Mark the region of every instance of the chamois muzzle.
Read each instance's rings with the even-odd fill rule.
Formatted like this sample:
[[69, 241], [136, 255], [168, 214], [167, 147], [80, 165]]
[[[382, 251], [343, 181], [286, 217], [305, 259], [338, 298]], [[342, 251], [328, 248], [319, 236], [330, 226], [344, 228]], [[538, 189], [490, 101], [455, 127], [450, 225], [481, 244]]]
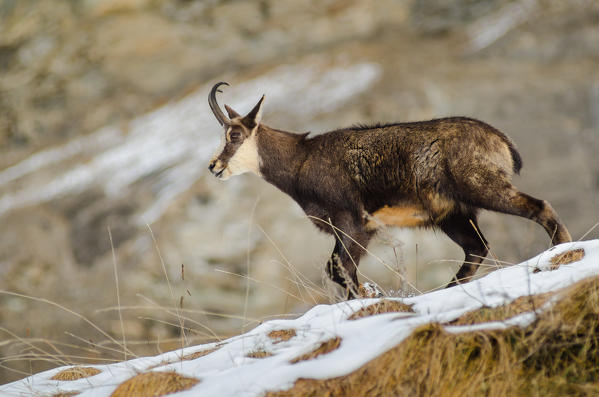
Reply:
[[226, 117], [220, 108], [217, 102], [216, 97], [216, 92], [222, 92], [218, 87], [222, 85], [230, 85], [225, 82], [220, 82], [215, 84], [211, 90], [208, 99], [209, 105], [218, 122], [223, 126], [230, 124], [230, 120]]

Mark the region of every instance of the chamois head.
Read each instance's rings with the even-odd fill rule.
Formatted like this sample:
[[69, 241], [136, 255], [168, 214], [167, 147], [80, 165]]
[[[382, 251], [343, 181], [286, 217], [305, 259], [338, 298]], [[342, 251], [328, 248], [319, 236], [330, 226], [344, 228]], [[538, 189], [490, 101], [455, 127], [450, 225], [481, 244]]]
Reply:
[[229, 117], [225, 116], [218, 104], [216, 100], [216, 92], [222, 92], [217, 88], [222, 85], [228, 85], [228, 83], [220, 82], [213, 86], [208, 99], [209, 104], [217, 120], [224, 127], [224, 138], [220, 149], [211, 160], [208, 169], [217, 177], [224, 180], [234, 175], [238, 175], [250, 171], [260, 175], [259, 166], [259, 158], [257, 146], [256, 137], [260, 123], [262, 111], [263, 96], [249, 113], [245, 116], [241, 116], [234, 110], [225, 104], [225, 108]]

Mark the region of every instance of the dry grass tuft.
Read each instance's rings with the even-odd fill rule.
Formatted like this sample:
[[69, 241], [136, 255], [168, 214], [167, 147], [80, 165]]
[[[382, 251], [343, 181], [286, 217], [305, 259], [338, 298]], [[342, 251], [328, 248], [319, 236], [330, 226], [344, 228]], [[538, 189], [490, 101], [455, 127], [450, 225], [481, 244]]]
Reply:
[[50, 397], [70, 397], [75, 396], [81, 394], [78, 392], [63, 392], [61, 393], [54, 394]]
[[137, 375], [122, 383], [118, 387], [111, 395], [111, 397], [132, 397], [137, 396], [152, 397], [156, 397], [187, 390], [199, 383], [198, 379], [186, 377], [182, 376], [175, 372], [148, 372]]
[[405, 312], [412, 313], [414, 312], [411, 306], [399, 301], [385, 299], [378, 302], [360, 309], [347, 318], [350, 320], [354, 320], [365, 317], [384, 313], [397, 312]]
[[335, 350], [339, 347], [341, 342], [341, 338], [335, 337], [324, 342], [320, 344], [320, 346], [310, 352], [300, 356], [292, 360], [291, 363], [294, 364], [299, 362], [313, 359], [321, 355], [323, 355]]
[[577, 249], [569, 250], [560, 254], [553, 256], [550, 260], [551, 265], [550, 266], [550, 270], [556, 270], [559, 266], [576, 262], [584, 258], [585, 254], [585, 250], [581, 248]]
[[271, 357], [273, 354], [264, 350], [257, 350], [247, 354], [246, 357], [250, 358], [254, 358], [259, 359], [264, 358]]
[[217, 347], [200, 351], [193, 353], [188, 354], [183, 356], [178, 359], [169, 361], [165, 360], [157, 364], [150, 366], [145, 370], [152, 370], [156, 368], [164, 366], [178, 362], [182, 360], [186, 361], [189, 360], [193, 360], [202, 357], [211, 353], [219, 349], [221, 347], [217, 345]]
[[599, 277], [576, 284], [560, 293], [560, 299], [550, 308], [540, 313], [536, 322], [524, 328], [514, 327], [504, 330], [476, 331], [454, 334], [446, 332], [441, 324], [428, 324], [417, 329], [400, 344], [346, 376], [325, 380], [299, 379], [291, 390], [269, 393], [268, 396], [345, 396], [366, 395], [373, 396], [394, 395], [458, 397], [483, 395], [490, 397], [542, 395], [553, 396], [575, 395], [580, 396], [599, 396]]
[[284, 330], [277, 330], [271, 331], [268, 335], [269, 338], [273, 339], [274, 343], [279, 343], [285, 341], [287, 341], [296, 336], [296, 332], [295, 329], [286, 329]]
[[508, 304], [496, 307], [484, 307], [474, 311], [466, 313], [457, 319], [449, 323], [452, 325], [469, 325], [497, 321], [504, 321], [515, 316], [525, 313], [535, 311], [541, 307], [555, 293], [547, 293], [537, 295], [520, 297]]
[[211, 349], [208, 349], [189, 354], [185, 355], [180, 359], [182, 360], [193, 360], [202, 357], [211, 353], [221, 348], [218, 346]]
[[102, 371], [92, 367], [86, 367], [76, 366], [78, 367], [73, 367], [59, 372], [52, 377], [51, 380], [68, 381], [72, 381], [96, 375], [102, 372]]

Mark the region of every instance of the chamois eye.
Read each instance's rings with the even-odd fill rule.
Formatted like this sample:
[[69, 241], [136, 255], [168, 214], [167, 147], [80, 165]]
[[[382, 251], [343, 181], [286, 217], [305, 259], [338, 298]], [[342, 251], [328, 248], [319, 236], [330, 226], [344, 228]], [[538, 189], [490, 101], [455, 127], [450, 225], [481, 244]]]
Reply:
[[241, 139], [241, 133], [238, 131], [231, 131], [229, 135], [229, 140], [233, 142], [238, 141]]

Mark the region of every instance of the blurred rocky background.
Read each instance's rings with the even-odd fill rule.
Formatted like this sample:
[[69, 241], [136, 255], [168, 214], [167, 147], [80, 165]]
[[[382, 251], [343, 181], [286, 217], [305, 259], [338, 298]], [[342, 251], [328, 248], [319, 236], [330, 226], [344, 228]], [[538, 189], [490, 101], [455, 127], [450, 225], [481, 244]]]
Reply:
[[[262, 94], [266, 94], [264, 122], [276, 128], [315, 133], [356, 123], [418, 120], [450, 115], [466, 115], [486, 121], [514, 138], [525, 162], [516, 183], [523, 191], [551, 201], [575, 239], [599, 238], [599, 200], [599, 0], [365, 0], [361, 1], [229, 0], [0, 0], [0, 365], [0, 382], [5, 383], [49, 367], [74, 362], [100, 362], [147, 354], [229, 336], [270, 317], [300, 313], [315, 304], [335, 300], [335, 289], [323, 280], [323, 267], [333, 246], [332, 238], [317, 232], [293, 201], [253, 175], [244, 175], [222, 183], [206, 174], [207, 161], [220, 139], [221, 130], [207, 108], [206, 96], [213, 82], [231, 82], [219, 99], [246, 113]], [[375, 281], [390, 294], [419, 293], [447, 282], [464, 256], [441, 232], [389, 230], [381, 232], [361, 266], [362, 279]], [[538, 225], [523, 219], [484, 212], [480, 223], [493, 251], [486, 268], [516, 263], [549, 246], [549, 239]]]

